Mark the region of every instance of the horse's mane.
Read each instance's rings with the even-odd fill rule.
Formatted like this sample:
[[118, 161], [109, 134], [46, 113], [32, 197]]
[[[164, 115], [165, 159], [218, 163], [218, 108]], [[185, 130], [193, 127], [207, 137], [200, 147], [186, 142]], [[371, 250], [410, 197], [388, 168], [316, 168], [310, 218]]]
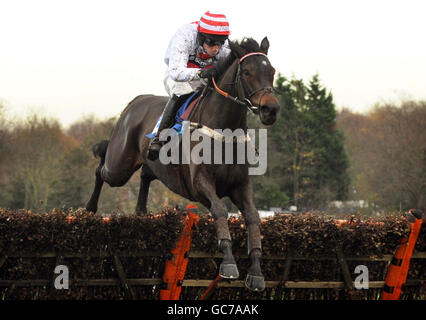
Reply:
[[237, 51], [236, 53], [237, 48], [241, 49], [245, 54], [253, 52], [256, 52], [261, 50], [259, 45], [255, 39], [251, 38], [243, 38], [240, 42], [234, 41], [230, 43], [231, 53], [228, 57], [224, 59], [217, 62], [216, 67], [217, 73], [215, 78], [220, 79], [221, 77], [237, 58]]

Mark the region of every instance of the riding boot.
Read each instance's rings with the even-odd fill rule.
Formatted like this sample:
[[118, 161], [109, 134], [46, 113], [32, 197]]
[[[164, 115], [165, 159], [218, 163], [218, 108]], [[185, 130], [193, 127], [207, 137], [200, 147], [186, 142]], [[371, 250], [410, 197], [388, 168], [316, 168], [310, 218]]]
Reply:
[[166, 105], [163, 112], [162, 117], [156, 136], [152, 139], [148, 148], [148, 154], [147, 156], [149, 160], [154, 161], [158, 159], [160, 150], [164, 142], [159, 140], [159, 138], [161, 131], [172, 126], [179, 105], [177, 102], [179, 98], [177, 95], [173, 95], [169, 100]]

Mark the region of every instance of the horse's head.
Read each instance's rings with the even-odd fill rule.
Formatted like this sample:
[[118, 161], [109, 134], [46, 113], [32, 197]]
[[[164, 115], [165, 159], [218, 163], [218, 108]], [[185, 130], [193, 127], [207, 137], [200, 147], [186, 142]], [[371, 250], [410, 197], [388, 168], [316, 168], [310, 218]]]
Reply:
[[265, 37], [262, 41], [260, 47], [256, 41], [252, 39], [246, 39], [240, 44], [230, 42], [230, 46], [233, 53], [238, 59], [238, 64], [237, 81], [239, 82], [240, 94], [253, 106], [252, 110], [259, 114], [261, 122], [265, 125], [270, 125], [274, 124], [277, 118], [280, 107], [278, 100], [273, 92], [273, 85], [275, 70], [272, 66], [267, 56], [269, 45], [269, 40]]

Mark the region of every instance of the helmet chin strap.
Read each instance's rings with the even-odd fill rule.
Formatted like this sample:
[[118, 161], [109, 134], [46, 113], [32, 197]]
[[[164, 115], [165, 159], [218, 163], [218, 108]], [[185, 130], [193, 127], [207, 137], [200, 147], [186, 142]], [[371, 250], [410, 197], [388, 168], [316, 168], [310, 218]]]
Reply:
[[198, 31], [197, 38], [197, 43], [201, 46], [203, 46], [203, 44], [205, 40], [205, 35], [203, 33], [199, 32]]

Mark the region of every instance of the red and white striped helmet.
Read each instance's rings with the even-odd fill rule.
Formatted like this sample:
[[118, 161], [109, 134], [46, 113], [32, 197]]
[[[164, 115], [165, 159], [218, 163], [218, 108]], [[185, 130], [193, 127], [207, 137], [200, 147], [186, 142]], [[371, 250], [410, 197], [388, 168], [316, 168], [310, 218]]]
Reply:
[[229, 36], [230, 34], [229, 24], [225, 15], [224, 14], [212, 13], [208, 10], [201, 18], [198, 23], [198, 32], [209, 34], [218, 35]]

